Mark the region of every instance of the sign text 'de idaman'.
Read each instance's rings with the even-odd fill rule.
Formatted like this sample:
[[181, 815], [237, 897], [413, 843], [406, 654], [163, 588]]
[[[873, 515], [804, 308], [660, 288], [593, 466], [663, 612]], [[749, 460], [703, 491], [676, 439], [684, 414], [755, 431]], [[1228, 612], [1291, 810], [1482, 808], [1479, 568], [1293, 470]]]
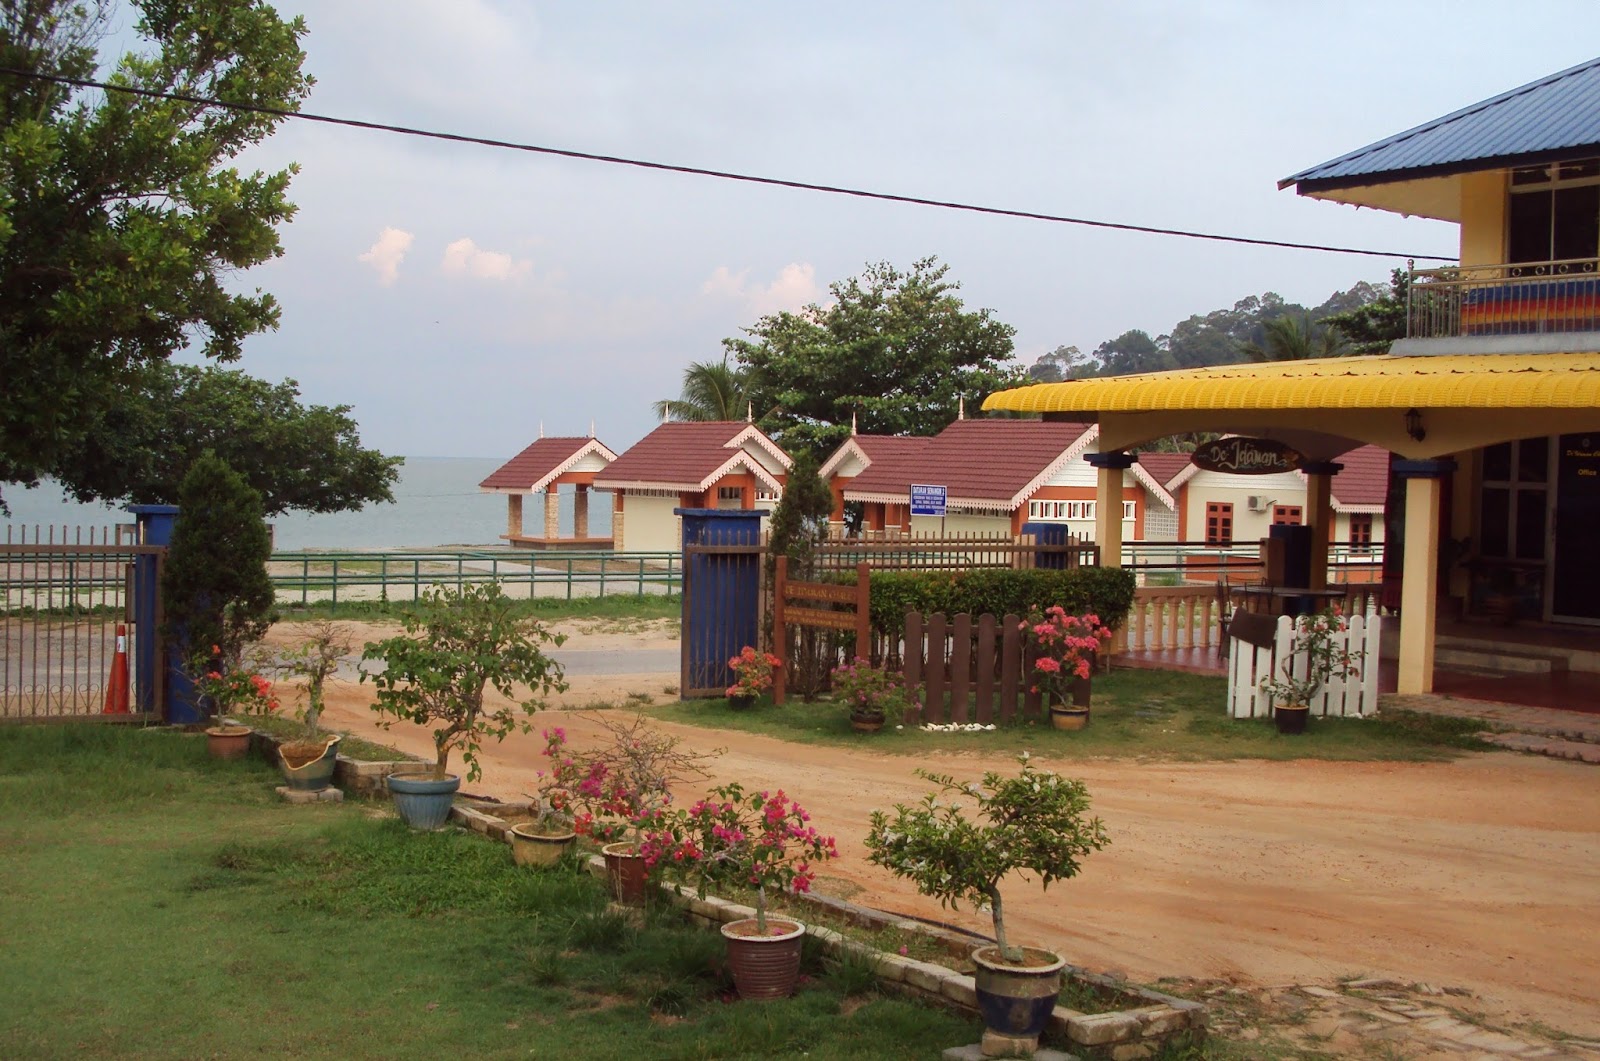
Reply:
[[1276, 474], [1295, 470], [1301, 465], [1303, 458], [1297, 451], [1283, 443], [1275, 440], [1239, 437], [1230, 437], [1202, 443], [1192, 455], [1192, 463], [1204, 470], [1246, 475]]

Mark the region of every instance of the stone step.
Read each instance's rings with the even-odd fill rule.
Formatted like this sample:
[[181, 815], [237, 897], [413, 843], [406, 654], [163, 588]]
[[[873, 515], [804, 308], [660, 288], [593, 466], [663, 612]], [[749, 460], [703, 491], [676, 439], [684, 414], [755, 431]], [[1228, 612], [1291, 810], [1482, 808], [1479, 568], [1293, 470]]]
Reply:
[[1442, 644], [1435, 649], [1435, 666], [1449, 670], [1480, 674], [1509, 675], [1546, 675], [1568, 671], [1568, 661], [1564, 656], [1503, 650], [1487, 651], [1480, 648], [1455, 647]]
[[1571, 740], [1538, 734], [1518, 732], [1484, 733], [1481, 738], [1488, 742], [1510, 749], [1595, 765], [1600, 765], [1600, 743], [1578, 740]]

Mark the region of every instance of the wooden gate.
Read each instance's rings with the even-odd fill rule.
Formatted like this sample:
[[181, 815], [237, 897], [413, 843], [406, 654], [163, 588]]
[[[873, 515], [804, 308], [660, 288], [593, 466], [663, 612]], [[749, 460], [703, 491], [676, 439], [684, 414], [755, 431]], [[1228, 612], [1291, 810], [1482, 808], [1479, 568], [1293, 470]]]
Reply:
[[914, 707], [905, 724], [1005, 724], [1020, 719], [1042, 719], [1042, 695], [1032, 690], [1028, 674], [1033, 664], [1021, 633], [1021, 617], [1009, 614], [1001, 618], [986, 613], [975, 618], [965, 612], [948, 618], [940, 612], [924, 617], [920, 612], [907, 612], [904, 631], [902, 668], [905, 681], [919, 707]]
[[[143, 595], [155, 601], [164, 547], [115, 543], [112, 529], [8, 527], [0, 547], [0, 721], [80, 720], [139, 721], [158, 719], [163, 668], [153, 662], [161, 659], [158, 608], [136, 617], [133, 603]], [[128, 632], [124, 644], [130, 691], [127, 713], [107, 714], [107, 684], [117, 655], [119, 626]]]
[[864, 562], [856, 564], [856, 583], [825, 583], [791, 580], [788, 576], [788, 557], [780, 556], [776, 558], [772, 594], [773, 627], [772, 646], [781, 663], [774, 675], [773, 696], [775, 705], [784, 705], [789, 661], [788, 626], [805, 627], [855, 632], [855, 658], [871, 659], [870, 596], [870, 565]]

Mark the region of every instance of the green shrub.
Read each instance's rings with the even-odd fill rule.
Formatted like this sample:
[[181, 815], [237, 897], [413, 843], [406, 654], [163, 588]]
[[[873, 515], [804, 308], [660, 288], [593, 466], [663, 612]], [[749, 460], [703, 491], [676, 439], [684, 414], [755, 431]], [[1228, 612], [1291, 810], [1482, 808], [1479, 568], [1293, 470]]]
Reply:
[[1118, 568], [1089, 567], [1066, 569], [976, 569], [964, 572], [873, 572], [871, 579], [871, 617], [874, 634], [891, 637], [902, 629], [906, 612], [957, 614], [1025, 615], [1032, 609], [1059, 605], [1072, 614], [1094, 612], [1108, 628], [1118, 629], [1132, 607], [1135, 584], [1133, 572]]

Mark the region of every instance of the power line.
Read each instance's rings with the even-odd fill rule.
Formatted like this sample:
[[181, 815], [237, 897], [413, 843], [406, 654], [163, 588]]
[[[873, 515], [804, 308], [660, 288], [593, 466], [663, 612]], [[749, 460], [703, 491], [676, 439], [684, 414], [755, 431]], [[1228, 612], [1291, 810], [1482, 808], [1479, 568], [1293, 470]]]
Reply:
[[1369, 256], [1453, 262], [1455, 257], [1276, 240], [1116, 222], [981, 205], [688, 166], [402, 126], [222, 100], [174, 92], [160, 91], [0, 66], [0, 74], [169, 101], [361, 129], [671, 173], [966, 212], [1103, 229], [1256, 246]]

